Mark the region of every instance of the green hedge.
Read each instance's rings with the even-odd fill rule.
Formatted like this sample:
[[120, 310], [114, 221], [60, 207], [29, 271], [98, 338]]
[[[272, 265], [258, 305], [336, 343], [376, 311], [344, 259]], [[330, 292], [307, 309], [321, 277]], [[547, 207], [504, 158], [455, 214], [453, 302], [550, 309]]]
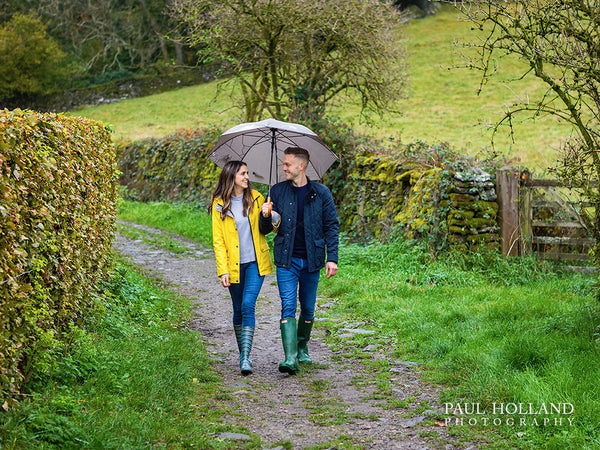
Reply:
[[[493, 172], [498, 161], [477, 161], [454, 152], [446, 144], [432, 145], [420, 141], [407, 144], [391, 141], [385, 143], [357, 134], [346, 124], [319, 119], [306, 125], [316, 132], [340, 158], [325, 174], [323, 181], [332, 191], [343, 231], [352, 237], [363, 241], [369, 238], [385, 239], [393, 230], [402, 229], [411, 237], [429, 239], [436, 249], [445, 247], [449, 242], [448, 216], [460, 214], [461, 207], [451, 207], [447, 201], [449, 194], [456, 191], [454, 173], [485, 169]], [[149, 139], [131, 144], [125, 147], [120, 157], [121, 183], [125, 185], [130, 198], [143, 201], [175, 200], [180, 201], [198, 201], [205, 204], [213, 190], [220, 170], [207, 158], [220, 134], [220, 130], [213, 129], [206, 131], [183, 131], [161, 139]], [[469, 243], [466, 236], [454, 239], [451, 243], [459, 243], [467, 248]], [[469, 226], [468, 233], [477, 234], [485, 228]], [[495, 227], [495, 219], [485, 226], [486, 232]], [[475, 184], [468, 190], [480, 191], [482, 187]]]
[[42, 372], [65, 334], [91, 304], [91, 293], [96, 282], [108, 273], [116, 213], [116, 157], [109, 130], [100, 123], [87, 119], [17, 110], [5, 110], [0, 111], [0, 373], [1, 405], [6, 408], [13, 402], [32, 373]]
[[205, 204], [209, 201], [219, 176], [220, 170], [208, 157], [221, 132], [215, 128], [208, 130], [182, 130], [172, 135], [159, 139], [151, 138], [129, 144], [119, 150], [119, 167], [121, 171], [120, 184], [127, 186], [127, 196], [133, 200], [148, 201], [168, 200], [175, 201], [196, 201]]

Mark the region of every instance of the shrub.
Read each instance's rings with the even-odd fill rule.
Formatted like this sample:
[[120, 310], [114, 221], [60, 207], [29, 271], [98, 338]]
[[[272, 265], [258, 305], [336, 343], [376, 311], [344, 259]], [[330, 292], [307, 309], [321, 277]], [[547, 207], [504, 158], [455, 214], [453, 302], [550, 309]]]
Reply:
[[[495, 197], [486, 203], [478, 201], [486, 189], [494, 190], [493, 182], [479, 183], [470, 179], [464, 182], [465, 186], [457, 188], [455, 174], [465, 174], [493, 171], [500, 162], [494, 159], [478, 161], [452, 151], [447, 144], [432, 145], [419, 141], [407, 144], [395, 142], [384, 143], [355, 133], [348, 125], [330, 120], [310, 118], [304, 121], [339, 157], [323, 178], [323, 182], [332, 190], [342, 230], [352, 237], [364, 241], [372, 238], [385, 239], [395, 230], [405, 231], [410, 237], [428, 239], [431, 250], [436, 252], [446, 247], [451, 240], [465, 249], [493, 245], [498, 238], [497, 230]], [[221, 170], [207, 158], [221, 133], [216, 129], [201, 131], [184, 130], [161, 139], [148, 139], [130, 144], [124, 148], [120, 157], [121, 183], [127, 186], [127, 195], [131, 200], [150, 201], [198, 201], [204, 205], [209, 198]], [[470, 193], [468, 205], [460, 206], [448, 201], [449, 195], [466, 189]], [[449, 234], [448, 217], [454, 214], [453, 222], [463, 235], [457, 237]]]
[[0, 27], [0, 79], [0, 98], [10, 98], [20, 95], [30, 95], [47, 94], [55, 88], [63, 71], [62, 64], [65, 59], [65, 55], [54, 40], [47, 34], [46, 28], [39, 19], [33, 16], [16, 14], [10, 21]]
[[220, 170], [208, 157], [220, 134], [216, 128], [207, 130], [184, 130], [160, 139], [151, 138], [129, 144], [120, 151], [119, 164], [122, 174], [119, 182], [127, 187], [127, 196], [133, 200], [148, 201], [164, 200], [191, 201], [198, 201], [204, 204], [209, 201], [217, 181]]
[[61, 337], [87, 310], [93, 285], [108, 272], [116, 212], [116, 175], [115, 154], [109, 130], [100, 123], [87, 119], [17, 110], [2, 110], [0, 116], [0, 389], [3, 406], [8, 407], [32, 373], [47, 370], [53, 349], [58, 347]]

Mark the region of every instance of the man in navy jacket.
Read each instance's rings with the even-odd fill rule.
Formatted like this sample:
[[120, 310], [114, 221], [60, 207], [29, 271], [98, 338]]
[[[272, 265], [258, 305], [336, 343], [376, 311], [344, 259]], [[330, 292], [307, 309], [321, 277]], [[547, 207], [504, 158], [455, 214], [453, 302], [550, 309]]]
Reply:
[[[279, 372], [294, 374], [299, 370], [298, 363], [311, 363], [307, 348], [313, 324], [320, 270], [324, 267], [327, 278], [337, 274], [339, 227], [339, 223], [332, 195], [329, 189], [322, 184], [309, 180], [306, 175], [309, 158], [307, 150], [297, 147], [290, 147], [284, 151], [283, 167], [287, 180], [271, 187], [271, 204], [264, 202], [259, 224], [260, 231], [265, 234], [273, 231], [277, 233], [274, 239], [274, 259], [276, 267], [277, 282], [282, 303], [280, 326], [285, 356], [285, 361], [279, 364]], [[300, 314], [297, 327], [295, 318], [298, 300], [300, 304]]]

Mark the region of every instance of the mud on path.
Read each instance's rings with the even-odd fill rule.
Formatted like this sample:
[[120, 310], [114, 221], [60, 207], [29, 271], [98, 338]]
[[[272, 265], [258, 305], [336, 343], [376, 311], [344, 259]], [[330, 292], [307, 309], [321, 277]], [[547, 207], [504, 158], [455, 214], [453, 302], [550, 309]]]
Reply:
[[[407, 449], [478, 449], [473, 443], [460, 442], [448, 433], [439, 418], [443, 411], [439, 401], [439, 388], [420, 382], [417, 363], [394, 361], [389, 376], [383, 380], [391, 386], [381, 386], [381, 377], [377, 379], [373, 368], [361, 363], [359, 359], [348, 358], [345, 348], [351, 347], [354, 333], [369, 333], [361, 327], [360, 319], [350, 320], [334, 316], [329, 310], [332, 300], [318, 298], [315, 324], [309, 345], [311, 357], [315, 363], [295, 376], [280, 373], [277, 366], [283, 357], [279, 328], [280, 304], [274, 274], [267, 275], [257, 303], [255, 337], [251, 355], [254, 373], [245, 377], [240, 374], [238, 352], [231, 322], [231, 301], [227, 289], [222, 288], [216, 276], [216, 267], [212, 251], [184, 238], [140, 225], [120, 222], [122, 229], [146, 236], [167, 236], [186, 250], [176, 254], [129, 233], [119, 233], [114, 246], [118, 252], [166, 283], [168, 287], [190, 298], [195, 312], [190, 328], [200, 331], [218, 374], [222, 378], [223, 390], [230, 393], [240, 414], [227, 419], [244, 426], [253, 434], [260, 436], [265, 448], [283, 448], [280, 443], [289, 442], [298, 450], [318, 446], [324, 448]], [[363, 348], [365, 359], [386, 358], [384, 347]], [[324, 339], [340, 326], [344, 328], [342, 340], [331, 348]], [[243, 439], [244, 435], [228, 437]]]

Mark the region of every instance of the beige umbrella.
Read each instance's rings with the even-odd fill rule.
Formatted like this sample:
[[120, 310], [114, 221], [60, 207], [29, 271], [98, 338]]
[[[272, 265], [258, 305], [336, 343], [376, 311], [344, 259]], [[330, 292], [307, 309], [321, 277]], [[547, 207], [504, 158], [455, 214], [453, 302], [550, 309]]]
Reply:
[[260, 183], [271, 185], [285, 179], [282, 162], [285, 150], [289, 147], [300, 147], [306, 149], [310, 156], [310, 161], [306, 171], [308, 178], [315, 180], [320, 179], [326, 171], [338, 158], [316, 134], [308, 128], [299, 124], [285, 122], [273, 119], [269, 119], [257, 122], [243, 123], [233, 127], [222, 134], [209, 157], [214, 162], [221, 168], [229, 161], [234, 160], [243, 161], [247, 164], [250, 180]]

